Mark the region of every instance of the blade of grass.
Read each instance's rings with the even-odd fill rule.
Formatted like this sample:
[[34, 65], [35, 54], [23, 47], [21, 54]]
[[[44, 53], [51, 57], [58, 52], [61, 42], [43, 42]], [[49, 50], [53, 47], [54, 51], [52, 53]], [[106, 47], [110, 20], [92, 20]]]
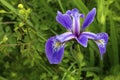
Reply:
[[58, 0], [59, 5], [63, 13], [65, 12], [65, 11], [62, 5], [61, 0]]
[[116, 65], [119, 64], [119, 59], [118, 46], [117, 35], [117, 31], [115, 27], [114, 21], [113, 20], [112, 15], [113, 14], [109, 15], [110, 23], [110, 38], [113, 51], [114, 52], [110, 55], [113, 57], [110, 58], [113, 63], [112, 64], [112, 65]]
[[67, 69], [62, 78], [62, 80], [65, 80], [65, 78], [68, 73], [73, 66], [74, 66], [76, 62], [72, 63], [70, 67]]
[[98, 11], [97, 15], [97, 19], [100, 24], [100, 26], [99, 26], [102, 32], [103, 30], [103, 32], [106, 31], [106, 14], [108, 10], [108, 6], [105, 6], [105, 0], [98, 0], [97, 3], [97, 8], [98, 6], [97, 13]]
[[57, 14], [54, 13], [52, 8], [47, 4], [45, 0], [40, 0], [41, 4], [43, 4], [46, 10], [47, 8], [48, 12], [52, 15], [51, 16], [55, 18], [55, 15]]
[[81, 71], [91, 71], [99, 73], [101, 72], [101, 68], [97, 67], [86, 67], [81, 69], [83, 70]]
[[90, 54], [90, 66], [94, 66], [95, 62], [95, 58], [93, 49], [90, 47], [89, 46]]
[[76, 4], [76, 5], [80, 10], [81, 12], [86, 13], [89, 11], [87, 7], [86, 7], [82, 1], [83, 0], [73, 0], [74, 4]]

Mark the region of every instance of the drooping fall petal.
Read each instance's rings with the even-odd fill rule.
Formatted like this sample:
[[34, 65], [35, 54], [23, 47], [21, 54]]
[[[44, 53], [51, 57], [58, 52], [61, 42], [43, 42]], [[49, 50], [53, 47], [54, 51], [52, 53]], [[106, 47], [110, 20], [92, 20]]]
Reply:
[[52, 37], [47, 40], [45, 47], [46, 57], [47, 55], [48, 60], [50, 63], [51, 64], [59, 64], [61, 62], [64, 52], [64, 44], [63, 44], [56, 40], [56, 36], [54, 37]]
[[101, 58], [103, 55], [106, 51], [106, 46], [108, 42], [108, 34], [106, 33], [98, 33], [97, 35], [99, 38], [99, 40], [95, 41], [98, 46], [100, 52]]
[[84, 32], [81, 34], [85, 36], [89, 39], [91, 39], [96, 42], [97, 45], [99, 49], [101, 57], [102, 57], [102, 56], [106, 51], [106, 46], [108, 42], [108, 34], [103, 32], [101, 33], [96, 34], [94, 33], [88, 32]]
[[87, 47], [88, 39], [86, 36], [82, 35], [81, 35], [77, 38], [76, 39], [78, 42], [78, 44], [79, 42], [82, 46]]

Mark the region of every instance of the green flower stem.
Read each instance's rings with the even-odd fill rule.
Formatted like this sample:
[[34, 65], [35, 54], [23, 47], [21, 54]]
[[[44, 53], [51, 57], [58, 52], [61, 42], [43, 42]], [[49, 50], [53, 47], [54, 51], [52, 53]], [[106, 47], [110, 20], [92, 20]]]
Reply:
[[[80, 46], [78, 45], [74, 45], [76, 46], [73, 45], [70, 50], [71, 50], [71, 52], [75, 59], [77, 63], [79, 68], [78, 69], [78, 78], [80, 79], [82, 69], [81, 71], [82, 64], [81, 66], [81, 64], [83, 60], [83, 58], [84, 58], [82, 54], [81, 55]], [[72, 47], [74, 46], [76, 48], [73, 49]]]
[[72, 63], [71, 65], [64, 74], [62, 78], [62, 80], [65, 80], [66, 75], [67, 75], [70, 70], [75, 64], [77, 62]]
[[94, 66], [95, 62], [94, 52], [92, 48], [91, 47], [89, 48], [90, 52], [90, 66]]
[[32, 29], [29, 29], [35, 34], [36, 34], [37, 37], [39, 37], [45, 41], [47, 40], [43, 37], [39, 35], [38, 34], [37, 32]]

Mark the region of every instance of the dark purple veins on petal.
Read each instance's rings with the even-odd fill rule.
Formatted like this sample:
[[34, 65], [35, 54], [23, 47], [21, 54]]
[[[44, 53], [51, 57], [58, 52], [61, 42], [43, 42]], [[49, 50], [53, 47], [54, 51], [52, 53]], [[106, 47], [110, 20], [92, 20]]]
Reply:
[[72, 25], [72, 21], [71, 17], [67, 14], [62, 14], [62, 13], [58, 11], [57, 14], [56, 18], [57, 22], [64, 26], [66, 29], [71, 30]]
[[77, 38], [76, 38], [79, 44], [80, 43], [83, 47], [87, 47], [88, 39], [86, 36], [82, 35], [81, 35]]
[[96, 8], [93, 8], [87, 15], [84, 21], [82, 26], [82, 30], [83, 30], [90, 25], [93, 21], [96, 14]]
[[99, 39], [98, 41], [95, 41], [98, 46], [100, 52], [101, 58], [103, 55], [106, 51], [106, 46], [108, 42], [108, 34], [106, 33], [99, 33], [96, 35], [100, 38]]
[[[64, 46], [66, 42], [70, 41], [70, 40], [75, 38], [77, 41], [77, 42], [81, 44], [82, 46], [87, 47], [88, 39], [94, 40], [97, 45], [99, 49], [101, 57], [103, 56], [103, 55], [106, 51], [106, 46], [108, 42], [108, 34], [106, 33], [100, 33], [96, 34], [91, 32], [80, 32], [80, 18], [81, 16], [83, 19], [84, 15], [79, 13], [78, 9], [74, 8], [74, 9], [66, 11], [65, 15], [64, 13], [63, 15], [62, 13], [58, 11], [57, 14], [56, 18], [57, 22], [64, 26], [68, 31], [69, 29], [69, 32], [66, 32], [60, 35], [55, 36], [48, 39], [45, 45], [45, 52], [49, 62], [51, 63], [49, 64], [59, 64], [61, 62], [64, 52], [64, 47], [66, 46]], [[93, 8], [87, 15], [84, 21], [82, 26], [82, 30], [81, 31], [82, 31], [92, 23], [96, 14], [96, 8]]]
[[46, 43], [45, 48], [46, 55], [48, 59], [51, 64], [59, 64], [61, 61], [63, 56], [64, 50], [64, 44], [61, 43], [56, 40], [56, 37], [51, 37], [51, 39], [50, 37]]

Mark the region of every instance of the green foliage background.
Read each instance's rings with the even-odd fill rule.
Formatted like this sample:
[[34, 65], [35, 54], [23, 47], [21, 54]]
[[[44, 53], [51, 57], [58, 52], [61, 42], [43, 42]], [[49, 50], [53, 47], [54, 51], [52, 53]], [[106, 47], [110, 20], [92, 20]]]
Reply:
[[[120, 0], [0, 0], [0, 80], [120, 80], [120, 49], [119, 51], [120, 43]], [[100, 59], [99, 51], [96, 45], [93, 41], [89, 41], [88, 47], [86, 48], [83, 47], [75, 42], [75, 41], [67, 43], [63, 59], [61, 63], [57, 65], [50, 65], [45, 55], [44, 46], [45, 48], [45, 43], [48, 38], [57, 34], [60, 34], [66, 31], [55, 19], [58, 10], [64, 13], [64, 12], [71, 9], [75, 8], [79, 9], [81, 13], [87, 14], [93, 7], [97, 7], [97, 13], [96, 18], [94, 21], [86, 31], [90, 31], [95, 33], [106, 32], [109, 34], [109, 41], [107, 46], [107, 50], [103, 57], [103, 60]], [[18, 4], [22, 4], [25, 8], [18, 8]], [[74, 50], [72, 47], [74, 43]]]

